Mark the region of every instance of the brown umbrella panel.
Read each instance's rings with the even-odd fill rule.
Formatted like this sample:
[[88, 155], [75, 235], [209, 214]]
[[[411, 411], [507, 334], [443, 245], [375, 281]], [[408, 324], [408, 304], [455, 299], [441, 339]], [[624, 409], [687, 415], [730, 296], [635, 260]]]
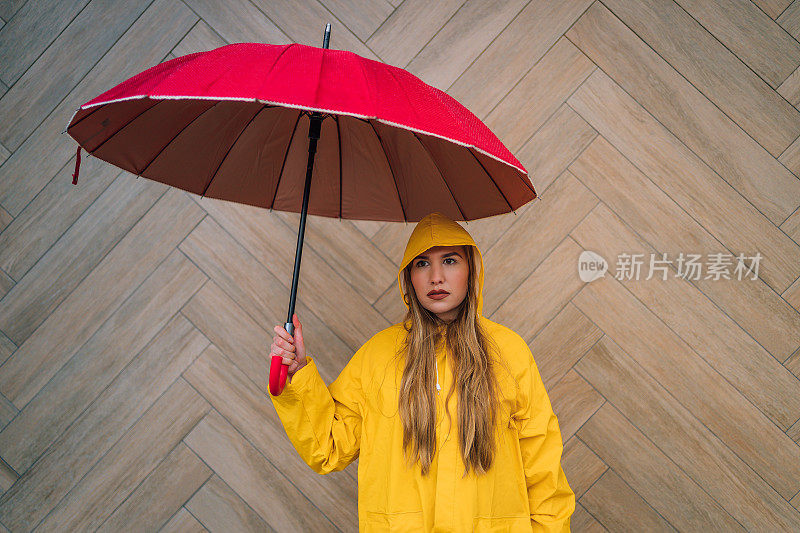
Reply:
[[[190, 99], [160, 99], [142, 98], [115, 102], [77, 111], [66, 131], [92, 155], [142, 177], [173, 186], [198, 195], [300, 214], [308, 160], [309, 111], [253, 101]], [[513, 211], [538, 196], [526, 174], [476, 149], [434, 136], [379, 121], [342, 114], [325, 114], [315, 159], [307, 214], [344, 219], [415, 222], [436, 210], [455, 220], [473, 220]]]

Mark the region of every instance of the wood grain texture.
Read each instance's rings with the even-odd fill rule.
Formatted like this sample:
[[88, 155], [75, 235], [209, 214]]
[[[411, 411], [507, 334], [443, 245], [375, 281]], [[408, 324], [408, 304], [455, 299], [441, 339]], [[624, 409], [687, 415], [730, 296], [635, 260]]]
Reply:
[[[620, 412], [632, 424], [653, 442], [658, 442], [660, 450], [708, 493], [713, 494], [726, 511], [749, 530], [757, 529], [766, 523], [774, 524], [778, 529], [793, 530], [800, 526], [800, 520], [789, 504], [763, 479], [758, 475], [717, 436], [700, 422], [689, 406], [682, 405], [650, 376], [645, 369], [608, 337], [603, 337], [575, 367], [581, 375], [590, 376], [591, 382]], [[627, 383], [627, 387], [618, 387], [617, 383]]]
[[[350, 506], [347, 510], [348, 524], [334, 524], [329, 517], [313, 504], [293, 505], [288, 503], [306, 499], [296, 486], [292, 483], [250, 443], [216, 411], [212, 410], [186, 437], [185, 442], [208, 465], [275, 530], [329, 531], [335, 527], [353, 531], [357, 526], [357, 516], [354, 499], [350, 500]], [[286, 502], [288, 505], [275, 505], [275, 502]]]
[[526, 339], [530, 339], [548, 323], [582, 288], [584, 284], [577, 276], [566, 277], [560, 274], [578, 264], [579, 255], [584, 250], [571, 239], [563, 239], [547, 256], [513, 291], [514, 297], [506, 299], [492, 314], [493, 320], [505, 324]]
[[[0, 145], [0, 166], [7, 160], [10, 155], [10, 151], [1, 144]], [[6, 92], [7, 87], [0, 82], [0, 96]], [[3, 217], [9, 216], [5, 210], [2, 210], [7, 214]]]
[[[75, 141], [61, 134], [75, 111], [79, 106], [131, 76], [161, 61], [199, 19], [184, 3], [165, 0], [156, 0], [105, 53], [102, 57], [66, 97], [48, 110], [49, 114], [32, 132], [0, 168], [0, 205], [15, 217], [63, 167], [76, 152]], [[71, 169], [59, 174], [59, 179], [70, 181]]]
[[[661, 384], [670, 390], [670, 394], [713, 432], [784, 498], [792, 497], [800, 488], [800, 448], [793, 442], [755, 406], [690, 347], [618, 281], [611, 277], [605, 277], [586, 286], [574, 300], [579, 309], [596, 323], [627, 353]], [[772, 452], [769, 457], [763, 455], [762, 449], [764, 441], [769, 441]], [[710, 389], [715, 391], [713, 395], [706, 394]], [[724, 418], [721, 413], [732, 413]]]
[[[168, 190], [153, 207], [56, 309], [0, 369], [0, 391], [18, 406], [25, 406], [38, 391], [58, 370], [102, 325], [105, 321], [174, 249], [178, 242], [186, 236], [202, 217], [200, 211], [183, 191]], [[161, 235], [161, 240], [152, 241], [152, 234]]]
[[572, 370], [556, 383], [546, 387], [551, 398], [554, 411], [559, 418], [559, 422], [562, 438], [566, 443], [586, 421], [591, 418], [598, 408], [603, 404], [604, 400], [590, 384], [573, 370]]
[[603, 334], [596, 325], [584, 315], [570, 302], [563, 307], [537, 334], [530, 344], [530, 348], [537, 362], [543, 382], [548, 386], [559, 381]]
[[[790, 0], [772, 0], [776, 2], [780, 2], [786, 4], [779, 14], [778, 16], [773, 16], [764, 10], [770, 16], [791, 35], [796, 39], [800, 36], [800, 5], [798, 2]], [[759, 5], [758, 1], [755, 5]]]
[[564, 469], [570, 472], [569, 482], [572, 489], [576, 493], [576, 498], [580, 501], [589, 488], [601, 477], [608, 467], [585, 443], [575, 436], [565, 442], [562, 458]]
[[[775, 94], [771, 87], [755, 74], [737, 57], [678, 5], [670, 0], [644, 0], [634, 3], [610, 0], [605, 3], [610, 11], [623, 22], [687, 80], [776, 158], [800, 133], [800, 112]], [[797, 65], [800, 51], [798, 43], [783, 38], [791, 50], [781, 50], [791, 64]], [[736, 10], [728, 9], [724, 20], [733, 21], [740, 16]], [[754, 33], [762, 19], [756, 18], [756, 22], [749, 22], [748, 29]], [[668, 33], [663, 31], [668, 24], [670, 29]]]
[[[623, 478], [628, 486], [648, 502], [652, 508], [677, 530], [691, 528], [692, 524], [703, 523], [707, 531], [747, 531], [682, 470], [675, 465], [659, 448], [626, 419], [612, 403], [607, 402], [597, 412], [578, 432], [578, 436], [599, 455], [601, 459]], [[631, 520], [643, 521], [652, 514], [647, 510], [644, 517], [640, 511]], [[609, 523], [612, 530], [621, 531], [626, 529]], [[604, 509], [609, 510], [618, 504], [605, 504]], [[586, 507], [591, 513], [592, 506], [587, 500]]]
[[323, 4], [330, 12], [340, 20], [347, 21], [347, 26], [361, 41], [366, 43], [369, 39], [394, 11], [395, 7], [386, 0], [329, 0]]
[[503, 141], [511, 150], [516, 152], [524, 145], [563, 104], [564, 100], [590, 75], [596, 66], [568, 40], [562, 37], [547, 52], [503, 98], [490, 112], [485, 113], [485, 122]]
[[190, 450], [183, 442], [179, 442], [173, 449], [115, 511], [101, 525], [97, 531], [112, 532], [127, 529], [158, 529], [190, 498], [212, 477], [213, 471]]
[[[23, 498], [26, 504], [17, 504], [15, 500], [4, 495], [0, 502], [2, 506], [4, 521], [12, 530], [22, 527], [31, 528], [38, 524], [43, 528], [66, 529], [97, 526], [113, 511], [186, 435], [208, 411], [208, 403], [179, 377], [147, 410], [107, 451], [92, 463], [93, 467], [84, 476], [74, 480], [68, 493], [62, 493], [44, 505], [39, 505], [38, 498], [33, 498], [33, 493], [22, 491], [13, 492]], [[40, 489], [46, 495], [49, 487], [40, 485]], [[47, 482], [53, 482], [51, 469]]]
[[562, 104], [519, 150], [519, 157], [528, 170], [532, 181], [538, 194], [548, 194], [548, 190], [551, 185], [583, 151], [597, 135], [596, 131], [568, 105]]
[[447, 90], [452, 84], [518, 14], [528, 2], [524, 0], [467, 0], [426, 44], [405, 68], [425, 82], [442, 90]]
[[[316, 251], [314, 241], [305, 241], [300, 271], [304, 284], [304, 292], [297, 297], [319, 312], [325, 312], [331, 321], [336, 321], [337, 330], [354, 353], [363, 341], [361, 330], [376, 331], [389, 326], [390, 322], [376, 311], [362, 293], [354, 291], [341, 272], [337, 270]], [[255, 208], [243, 209], [228, 202], [209, 202], [204, 199], [196, 201], [208, 212], [263, 265], [267, 268], [283, 287], [291, 287], [299, 219], [298, 213], [292, 225], [284, 223], [279, 216], [273, 216], [266, 210]], [[317, 217], [310, 217], [318, 220], [317, 224], [343, 224], [338, 219], [321, 220]], [[278, 314], [281, 325], [287, 318], [288, 300], [284, 302], [284, 311]]]
[[[558, 246], [569, 232], [597, 204], [597, 198], [573, 177], [565, 173], [558, 179], [536, 205], [536, 209], [530, 209], [520, 216], [509, 229], [516, 237], [512, 239], [502, 239], [488, 250], [483, 252], [485, 269], [496, 274], [484, 280], [484, 315], [492, 317], [496, 311]], [[529, 339], [543, 324], [539, 323], [536, 328], [526, 325], [525, 337]], [[572, 288], [577, 278], [570, 276], [559, 281]], [[512, 297], [510, 305], [517, 306], [523, 303]], [[522, 320], [523, 316], [517, 316], [517, 321]]]
[[[93, 177], [77, 188], [67, 179], [52, 179], [16, 217], [9, 216], [8, 228], [0, 233], [0, 268], [14, 279], [20, 280], [52, 247], [96, 201], [120, 175], [128, 173], [90, 156], [83, 161], [81, 171]], [[118, 194], [124, 192], [154, 191], [155, 187], [142, 183], [130, 184], [130, 175], [125, 175], [115, 188]], [[106, 196], [106, 216], [111, 215], [107, 211], [109, 204], [114, 205], [115, 198]], [[83, 221], [84, 231], [90, 231], [97, 226]], [[66, 164], [67, 168], [74, 167], [74, 155]], [[81, 247], [81, 242], [76, 244], [73, 236], [73, 245]], [[124, 206], [118, 205], [118, 210]]]
[[[580, 227], [573, 233], [587, 249], [602, 251], [611, 268], [617, 267], [618, 253], [642, 253], [649, 262], [650, 253], [657, 253], [660, 260], [664, 254], [673, 264], [669, 279], [657, 286], [664, 288], [664, 294], [673, 293], [678, 301], [697, 300], [683, 291], [687, 284], [677, 285], [677, 261], [681, 253], [708, 256], [715, 253], [729, 253], [717, 240], [682, 210], [607, 142], [599, 137], [570, 167], [570, 171], [624, 221], [625, 225], [612, 220], [615, 216], [608, 211], [598, 209], [599, 217], [587, 217], [581, 225], [593, 227], [582, 232]], [[708, 269], [685, 277], [781, 362], [800, 345], [800, 314], [761, 280], [735, 273], [732, 264], [728, 277], [716, 279]], [[700, 307], [686, 311], [688, 317], [696, 310], [699, 314], [686, 323], [697, 323], [704, 316], [716, 317], [713, 308]], [[747, 311], [740, 309], [742, 297], [751, 303]], [[631, 285], [657, 287], [632, 279]], [[712, 327], [715, 338], [719, 331]], [[628, 228], [635, 228], [636, 237]], [[651, 245], [642, 245], [640, 238]]]
[[0, 3], [0, 17], [5, 21], [9, 21], [13, 18], [16, 13], [26, 2], [26, 0], [6, 0]]
[[192, 533], [209, 531], [183, 506], [160, 531], [168, 533]]
[[[262, 355], [267, 352], [274, 335], [273, 326], [278, 324], [257, 322], [249, 315], [234, 300], [212, 281], [206, 284], [182, 309], [182, 313], [244, 371], [250, 376], [261, 376], [266, 391], [266, 380], [264, 376], [269, 367], [269, 360]], [[296, 313], [309, 328], [315, 330], [315, 335], [309, 338], [307, 349], [310, 354], [324, 354], [323, 358], [318, 356], [320, 374], [330, 382], [335, 378], [353, 353], [336, 334], [307, 312], [300, 306], [296, 306]]]
[[208, 403], [182, 379], [178, 378], [174, 383], [109, 451], [87, 475], [60, 501], [58, 505], [42, 522], [40, 527], [47, 529], [78, 529], [99, 527], [108, 515], [127, 499], [130, 495], [164, 459], [167, 454], [181, 443], [209, 412]]
[[[52, 444], [47, 442], [44, 435], [40, 444], [35, 433], [24, 434], [20, 429], [15, 432], [28, 440], [3, 445], [23, 458], [32, 454], [22, 449], [26, 442], [42, 451], [42, 444], [49, 444], [42, 454], [36, 454], [36, 461], [13, 487], [0, 498], [0, 506], [4, 517], [20, 516], [34, 508], [50, 511], [58, 502], [97, 462], [168, 389], [204, 348], [209, 343], [185, 318], [178, 316], [169, 323], [138, 357], [111, 381], [108, 387], [82, 412], [75, 410], [75, 398], [62, 410], [50, 415], [48, 419], [58, 424], [66, 418], [69, 410], [73, 410], [73, 423], [55, 435]], [[16, 430], [12, 427], [5, 430], [2, 437], [7, 439]], [[38, 421], [29, 419], [19, 424], [35, 425]], [[174, 354], [169, 358], [163, 357], [164, 352]]]
[[212, 27], [207, 24], [204, 20], [200, 19], [175, 47], [171, 53], [177, 57], [198, 52], [209, 51], [228, 44]]
[[761, 212], [695, 154], [600, 70], [596, 70], [590, 77], [568, 100], [569, 105], [666, 193], [732, 252], [752, 254], [757, 250], [766, 258], [773, 258], [762, 262], [759, 275], [777, 292], [783, 292], [800, 274], [800, 246], [785, 235]]
[[196, 492], [176, 516], [188, 512], [201, 524], [207, 529], [213, 531], [233, 530], [238, 531], [274, 531], [235, 491], [215, 474]]
[[755, 0], [754, 4], [764, 11], [767, 15], [774, 19], [776, 19], [782, 15], [785, 11], [789, 9], [792, 0]]
[[[774, 160], [800, 135], [800, 113], [768, 87], [761, 88], [775, 100], [767, 103], [755, 88], [741, 89], [737, 94], [729, 95], [730, 104], [725, 106], [716, 99], [714, 93], [691, 79], [687, 80], [679, 65], [671, 65], [625, 25], [627, 18], [620, 20], [611, 11], [594, 4], [566, 35], [608, 74], [617, 86], [673, 134], [720, 176], [775, 224], [780, 224], [800, 203], [800, 181]], [[740, 119], [743, 115], [749, 121], [755, 116], [764, 121], [768, 120], [763, 110], [749, 108], [756, 105], [766, 106], [775, 117], [760, 135]], [[735, 85], [733, 80], [717, 79], [714, 89], [730, 93]], [[709, 60], [708, 72], [698, 72], [697, 76], [711, 77], [717, 72], [713, 67], [718, 61]], [[765, 137], [779, 134], [782, 138], [772, 143]], [[676, 20], [673, 25], [680, 28], [686, 21]], [[660, 34], [660, 28], [650, 28], [651, 33]]]
[[[220, 37], [228, 43], [239, 42], [265, 42], [275, 44], [287, 44], [293, 41], [277, 26], [254, 4], [245, 0], [229, 0], [222, 3], [211, 0], [186, 0], [185, 3], [200, 17], [202, 22], [206, 24]], [[177, 56], [185, 54], [178, 45], [175, 51]]]
[[[26, 407], [0, 434], [0, 445], [5, 450], [4, 459], [21, 471], [27, 470], [51, 441], [56, 439], [106, 388], [125, 369], [130, 371], [130, 362], [142, 363], [137, 356], [179, 309], [206, 280], [205, 276], [180, 253], [174, 251], [100, 329], [46, 384], [42, 394], [37, 395]], [[103, 365], [91, 365], [92, 360], [103, 360]], [[35, 434], [37, 438], [33, 444], [29, 442]]]
[[[404, 68], [459, 100], [485, 123], [525, 166], [539, 196], [515, 212], [462, 223], [482, 251], [485, 264], [484, 316], [518, 332], [527, 341], [559, 422], [564, 443], [562, 464], [577, 499], [572, 531], [800, 531], [800, 110], [800, 0], [557, 0], [444, 0], [235, 0], [225, 1], [0, 0], [0, 532], [28, 530], [257, 531], [357, 531], [357, 465], [320, 477], [299, 458], [266, 394], [273, 327], [286, 319], [300, 215], [205, 199], [135, 176], [83, 153], [79, 185], [71, 185], [77, 146], [63, 130], [76, 107], [136, 73], [172, 58], [240, 42], [321, 45], [325, 22], [333, 24], [330, 46]], [[307, 221], [296, 307], [322, 379], [331, 384], [364, 341], [405, 315], [395, 276], [414, 224], [310, 217]], [[580, 255], [588, 250], [605, 262], [605, 276], [582, 278]], [[737, 254], [761, 256], [756, 276], [735, 270]], [[639, 278], [621, 274], [626, 256], [643, 258]], [[729, 269], [714, 277], [709, 269], [712, 254], [728, 255]], [[700, 276], [675, 260], [700, 255]], [[650, 258], [667, 261], [661, 271], [649, 271]]]
[[765, 13], [749, 2], [733, 0], [715, 0], [711, 1], [691, 0], [675, 0], [684, 10], [761, 78], [774, 88], [780, 85], [800, 64], [800, 44], [788, 34]]
[[624, 481], [614, 470], [609, 468], [603, 474], [581, 499], [582, 505], [603, 524], [611, 530], [621, 531], [625, 530], [634, 531], [673, 532], [677, 531], [668, 521], [655, 510]]
[[[554, 2], [546, 0], [534, 0], [529, 2], [448, 88], [448, 92], [482, 118], [500, 101], [512, 97], [511, 107], [517, 107], [514, 102], [524, 94], [536, 98], [532, 91], [516, 87], [522, 78], [527, 76], [534, 66], [539, 66], [539, 61], [553, 49], [564, 33], [590, 4], [590, 0], [563, 2]], [[580, 70], [589, 67], [585, 62], [578, 61], [574, 50], [552, 53], [554, 60], [565, 53], [571, 55], [555, 70], [548, 70], [546, 65], [542, 65], [534, 76], [559, 76], [549, 88], [554, 91], [552, 98], [562, 100], [560, 93], [571, 77], [580, 76]], [[576, 63], [563, 73], [559, 71], [571, 63]], [[543, 105], [541, 109], [547, 111], [547, 106]], [[516, 148], [512, 142], [512, 150]]]
[[120, 175], [80, 217], [47, 251], [41, 261], [37, 261], [31, 269], [23, 273], [20, 269], [10, 269], [11, 273], [18, 281], [13, 288], [0, 302], [0, 327], [16, 344], [21, 345], [30, 335], [119, 242], [166, 191], [167, 186], [147, 180], [131, 180], [129, 175]]
[[310, 470], [286, 439], [280, 420], [271, 412], [266, 412], [263, 401], [266, 394], [265, 386], [249, 378], [216, 348], [212, 347], [203, 353], [186, 372], [184, 376], [244, 438], [259, 450], [265, 459], [308, 496], [312, 504], [318, 508], [337, 525], [345, 529], [353, 525], [350, 506], [357, 493], [357, 460], [344, 471], [322, 476]]
[[575, 511], [572, 516], [570, 526], [573, 531], [584, 531], [590, 533], [598, 533], [608, 531], [598, 520], [593, 517], [580, 502], [577, 502]]
[[[403, 0], [397, 7], [365, 42], [385, 63], [404, 68], [413, 58], [436, 34], [441, 28], [458, 10], [465, 3], [464, 0], [447, 0], [432, 2], [425, 0]], [[425, 13], [425, 17], [420, 17], [421, 12]]]
[[322, 46], [324, 31], [327, 22], [332, 24], [330, 47], [342, 50], [348, 50], [370, 59], [379, 59], [351, 30], [347, 25], [339, 24], [332, 20], [331, 13], [326, 7], [316, 1], [297, 2], [290, 0], [254, 0], [253, 4], [257, 7], [294, 42], [300, 42], [318, 47]]
[[0, 23], [0, 79], [7, 85], [13, 85], [20, 77], [48, 47], [68, 25], [88, 4], [90, 0], [69, 0], [65, 1], [52, 1], [26, 2], [18, 14], [7, 24]]
[[[9, 150], [16, 150], [33, 130], [96, 63], [107, 50], [144, 11], [153, 0], [133, 0], [119, 3], [112, 0], [93, 0], [78, 15], [22, 76], [17, 82], [14, 70], [5, 81], [11, 88], [0, 99], [0, 122], [5, 123], [0, 133], [0, 140]], [[36, 35], [28, 30], [24, 35]]]

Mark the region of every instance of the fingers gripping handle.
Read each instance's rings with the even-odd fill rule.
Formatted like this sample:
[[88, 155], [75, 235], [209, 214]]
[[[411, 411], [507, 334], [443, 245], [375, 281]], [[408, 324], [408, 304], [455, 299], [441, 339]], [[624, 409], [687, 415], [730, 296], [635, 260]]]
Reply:
[[[288, 364], [283, 364], [283, 357], [278, 355], [272, 355], [271, 362], [269, 380], [269, 384], [270, 392], [273, 396], [277, 396], [281, 394], [285, 386], [288, 375]], [[291, 321], [284, 324], [284, 328], [289, 334], [293, 336], [294, 325]]]

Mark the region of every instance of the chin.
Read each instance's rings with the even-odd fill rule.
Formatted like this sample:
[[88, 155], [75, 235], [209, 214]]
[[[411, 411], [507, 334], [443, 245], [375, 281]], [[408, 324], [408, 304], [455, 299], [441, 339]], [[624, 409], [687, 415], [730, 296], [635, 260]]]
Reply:
[[434, 304], [427, 309], [431, 312], [437, 314], [447, 313], [452, 311], [459, 306], [453, 306], [449, 305], [445, 306], [438, 306]]

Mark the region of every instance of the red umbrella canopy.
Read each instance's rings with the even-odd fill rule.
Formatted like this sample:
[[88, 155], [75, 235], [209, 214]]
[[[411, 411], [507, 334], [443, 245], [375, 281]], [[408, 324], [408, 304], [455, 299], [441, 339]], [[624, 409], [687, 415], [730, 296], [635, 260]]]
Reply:
[[316, 155], [308, 208], [308, 214], [351, 219], [415, 222], [436, 210], [455, 220], [471, 220], [513, 211], [537, 196], [524, 167], [482, 121], [453, 98], [402, 69], [348, 52], [297, 44], [280, 45], [239, 43], [166, 61], [136, 75], [79, 107], [66, 130], [90, 154], [135, 174], [200, 195], [288, 212], [301, 212], [308, 153], [309, 114], [313, 111], [325, 114]]

